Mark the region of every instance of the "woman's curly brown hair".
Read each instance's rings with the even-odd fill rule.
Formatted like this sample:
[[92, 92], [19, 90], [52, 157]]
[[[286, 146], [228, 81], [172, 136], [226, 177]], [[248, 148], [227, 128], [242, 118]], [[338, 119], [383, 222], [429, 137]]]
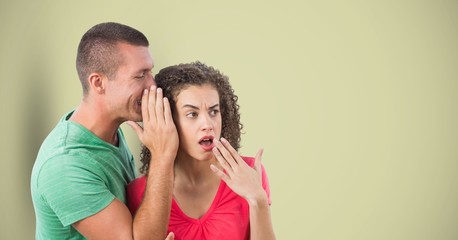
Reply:
[[[241, 131], [243, 127], [240, 120], [239, 106], [237, 102], [238, 98], [235, 94], [234, 91], [229, 83], [229, 79], [218, 70], [197, 61], [192, 63], [170, 66], [163, 69], [155, 76], [155, 81], [158, 87], [162, 88], [164, 96], [168, 98], [172, 111], [172, 117], [176, 112], [176, 98], [180, 92], [190, 86], [200, 86], [208, 84], [214, 87], [217, 91], [219, 96], [222, 125], [221, 136], [228, 140], [235, 150], [240, 149]], [[149, 149], [143, 146], [140, 154], [142, 165], [139, 172], [147, 174], [151, 157]]]

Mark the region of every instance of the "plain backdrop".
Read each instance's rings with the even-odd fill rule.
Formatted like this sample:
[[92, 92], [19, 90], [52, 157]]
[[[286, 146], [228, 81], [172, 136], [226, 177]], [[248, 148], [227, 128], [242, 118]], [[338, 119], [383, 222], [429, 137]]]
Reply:
[[[213, 66], [228, 75], [239, 99], [244, 127], [241, 154], [254, 155], [259, 147], [265, 148], [263, 162], [269, 175], [272, 197], [272, 217], [277, 239], [402, 240], [458, 240], [458, 2], [452, 0], [398, 1], [308, 1], [304, 0], [264, 1], [251, 0], [211, 1], [159, 1], [30, 1], [18, 0], [0, 2], [0, 192], [0, 239], [34, 239], [35, 219], [30, 193], [30, 174], [40, 144], [62, 115], [77, 106], [81, 98], [81, 89], [75, 68], [76, 49], [82, 34], [95, 24], [108, 21], [120, 22], [141, 30], [150, 40], [150, 50], [155, 60], [155, 72], [166, 66], [199, 60]], [[132, 129], [123, 125], [131, 149], [138, 157], [139, 143]]]

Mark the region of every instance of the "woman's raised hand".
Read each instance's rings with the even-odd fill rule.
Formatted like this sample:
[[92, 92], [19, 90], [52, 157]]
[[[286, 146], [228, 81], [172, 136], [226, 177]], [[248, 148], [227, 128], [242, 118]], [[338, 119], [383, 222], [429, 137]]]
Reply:
[[234, 148], [230, 144], [225, 138], [221, 138], [221, 141], [215, 141], [215, 147], [213, 148], [213, 152], [222, 168], [222, 170], [213, 164], [210, 167], [232, 190], [240, 196], [246, 199], [250, 203], [256, 203], [260, 201], [267, 201], [267, 196], [262, 186], [262, 177], [261, 160], [263, 151], [261, 148], [256, 155], [255, 159], [254, 168], [252, 168], [245, 162]]

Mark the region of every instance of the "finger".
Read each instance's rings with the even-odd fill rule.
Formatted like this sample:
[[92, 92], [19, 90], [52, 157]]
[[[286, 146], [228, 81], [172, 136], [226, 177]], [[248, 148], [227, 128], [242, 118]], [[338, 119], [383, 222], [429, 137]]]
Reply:
[[141, 110], [142, 108], [142, 116], [143, 122], [148, 122], [149, 120], [148, 107], [148, 103], [149, 91], [148, 89], [144, 89], [142, 97]]
[[212, 149], [213, 153], [217, 159], [220, 164], [227, 173], [231, 175], [233, 172], [231, 165], [227, 162], [221, 154], [217, 147], [215, 147]]
[[161, 88], [157, 88], [156, 103], [155, 109], [156, 113], [156, 116], [158, 123], [165, 123], [164, 117], [163, 92]]
[[228, 176], [221, 170], [216, 166], [212, 164], [211, 163], [210, 167], [213, 172], [217, 174], [217, 176], [225, 182], [229, 181], [230, 179], [230, 177]]
[[134, 130], [140, 139], [143, 134], [143, 129], [138, 123], [131, 121], [127, 121], [126, 123], [131, 127], [132, 127]]
[[149, 120], [151, 121], [155, 124], [157, 123], [156, 110], [155, 112], [156, 100], [156, 89], [157, 89], [155, 85], [152, 85], [149, 92], [148, 101], [148, 106]]
[[255, 157], [254, 167], [256, 171], [259, 175], [261, 178], [262, 176], [262, 170], [261, 161], [264, 149], [263, 151], [262, 147], [261, 149], [259, 149]]
[[221, 142], [224, 146], [229, 152], [235, 161], [240, 164], [244, 163], [247, 164], [243, 160], [238, 153], [225, 138], [221, 138]]
[[174, 240], [174, 233], [172, 232], [170, 232], [167, 236], [165, 240]]
[[220, 141], [216, 141], [216, 143], [215, 145], [218, 149], [223, 157], [230, 165], [233, 169], [237, 167], [238, 165], [236, 161], [232, 156], [228, 150], [226, 148]]
[[168, 98], [164, 97], [163, 99], [164, 109], [164, 115], [165, 123], [168, 124], [174, 124], [173, 120], [172, 115], [170, 104]]

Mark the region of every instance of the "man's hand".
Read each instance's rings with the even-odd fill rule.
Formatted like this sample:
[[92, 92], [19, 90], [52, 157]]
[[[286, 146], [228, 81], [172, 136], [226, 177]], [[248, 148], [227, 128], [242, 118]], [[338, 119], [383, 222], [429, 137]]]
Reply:
[[172, 118], [171, 109], [168, 99], [163, 97], [162, 89], [158, 88], [154, 85], [149, 89], [151, 90], [145, 89], [142, 97], [142, 106], [143, 127], [137, 123], [130, 121], [126, 122], [134, 129], [143, 145], [145, 145], [150, 151], [153, 159], [168, 161], [174, 161], [178, 147], [178, 134]]
[[[140, 140], [151, 152], [151, 158], [148, 173], [147, 183], [143, 200], [133, 220], [133, 235], [135, 239], [164, 239], [166, 233], [170, 215], [173, 187], [173, 164], [177, 153], [178, 145], [178, 134], [174, 123], [172, 117], [170, 105], [168, 99], [163, 97], [162, 89], [152, 86], [149, 90], [145, 88], [142, 98], [142, 106], [143, 128], [137, 123], [129, 121], [128, 123], [136, 132]], [[173, 233], [167, 239], [174, 239]]]

